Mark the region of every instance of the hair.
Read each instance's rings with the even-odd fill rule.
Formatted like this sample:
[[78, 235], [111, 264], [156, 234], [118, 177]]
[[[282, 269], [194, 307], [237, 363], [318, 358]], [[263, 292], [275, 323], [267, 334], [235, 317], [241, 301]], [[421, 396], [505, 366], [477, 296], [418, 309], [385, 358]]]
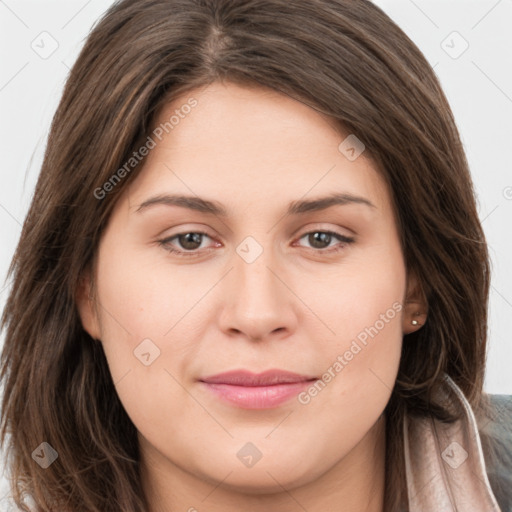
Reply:
[[[82, 327], [75, 302], [83, 274], [94, 264], [100, 238], [117, 200], [143, 167], [144, 159], [99, 200], [96, 193], [145, 142], [160, 110], [176, 97], [217, 81], [272, 89], [297, 100], [330, 117], [341, 132], [356, 134], [389, 187], [407, 270], [415, 271], [428, 304], [428, 320], [421, 329], [408, 335], [403, 347], [397, 380], [386, 408], [386, 511], [406, 508], [402, 421], [405, 413], [453, 421], [448, 411], [432, 404], [433, 393], [447, 372], [477, 411], [483, 402], [490, 264], [465, 153], [449, 104], [428, 61], [405, 33], [378, 7], [365, 0], [124, 0], [114, 3], [92, 29], [71, 72], [53, 120], [37, 185], [8, 274], [13, 283], [1, 321], [5, 336], [0, 375], [3, 385], [1, 443], [8, 442], [12, 492], [17, 506], [27, 511], [26, 498], [34, 500], [39, 511], [143, 512], [148, 506], [140, 480], [137, 432], [116, 394], [101, 343], [95, 343]], [[30, 455], [45, 440], [58, 452], [58, 459], [43, 471]]]

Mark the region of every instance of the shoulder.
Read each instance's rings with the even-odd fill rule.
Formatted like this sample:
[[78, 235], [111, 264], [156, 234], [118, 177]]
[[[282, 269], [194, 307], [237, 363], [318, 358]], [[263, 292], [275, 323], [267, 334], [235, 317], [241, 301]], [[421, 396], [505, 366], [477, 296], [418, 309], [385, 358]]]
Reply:
[[485, 394], [486, 404], [478, 419], [478, 424], [484, 456], [486, 461], [486, 470], [489, 481], [502, 512], [512, 512], [512, 395], [498, 394]]

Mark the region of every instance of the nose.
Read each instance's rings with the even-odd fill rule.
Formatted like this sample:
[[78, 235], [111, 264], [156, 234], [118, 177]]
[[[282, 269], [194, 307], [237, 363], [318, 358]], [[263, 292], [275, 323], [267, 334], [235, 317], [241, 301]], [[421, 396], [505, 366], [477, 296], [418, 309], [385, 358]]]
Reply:
[[297, 324], [299, 299], [293, 293], [290, 273], [286, 272], [271, 249], [266, 247], [261, 254], [253, 261], [242, 256], [234, 250], [232, 261], [234, 268], [229, 272], [222, 291], [223, 303], [222, 309], [219, 319], [220, 328], [231, 337], [245, 338], [251, 341], [263, 341], [267, 339], [285, 338], [295, 331]]

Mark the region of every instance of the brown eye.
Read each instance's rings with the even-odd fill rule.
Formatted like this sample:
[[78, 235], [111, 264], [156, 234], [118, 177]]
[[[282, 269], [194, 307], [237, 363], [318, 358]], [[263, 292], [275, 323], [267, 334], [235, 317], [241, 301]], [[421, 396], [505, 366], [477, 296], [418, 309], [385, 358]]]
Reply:
[[[329, 246], [332, 238], [333, 238], [331, 234], [324, 232], [315, 232], [307, 235], [308, 237], [308, 241], [314, 248], [321, 249]], [[325, 247], [324, 244], [328, 244]]]
[[[202, 251], [198, 251], [202, 243], [203, 237], [211, 238], [206, 232], [184, 232], [172, 236], [159, 241], [159, 244], [164, 247], [164, 249], [179, 256], [191, 257], [199, 255]], [[174, 239], [177, 241], [173, 243]]]
[[186, 234], [181, 234], [176, 237], [179, 243], [184, 249], [189, 250], [193, 250], [198, 248], [201, 244], [201, 237], [204, 235], [200, 233], [184, 233]]
[[[301, 236], [300, 239], [306, 238], [312, 249], [317, 249], [321, 252], [323, 250], [328, 249], [331, 242], [336, 239], [341, 243], [342, 247], [333, 247], [332, 250], [336, 251], [342, 249], [344, 245], [349, 244], [355, 241], [354, 238], [345, 236], [335, 232], [329, 231], [312, 231]], [[331, 252], [330, 248], [329, 250], [323, 252]]]

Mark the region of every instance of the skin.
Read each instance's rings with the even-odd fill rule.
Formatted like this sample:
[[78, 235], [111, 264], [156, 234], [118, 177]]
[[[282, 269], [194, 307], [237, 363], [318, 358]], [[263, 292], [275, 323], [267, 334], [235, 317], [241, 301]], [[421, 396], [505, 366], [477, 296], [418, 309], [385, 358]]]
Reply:
[[[100, 244], [93, 276], [87, 274], [77, 302], [84, 327], [104, 348], [117, 393], [139, 433], [143, 483], [153, 511], [278, 511], [282, 512], [335, 510], [379, 512], [383, 511], [385, 435], [383, 412], [398, 372], [403, 335], [422, 327], [426, 313], [415, 276], [406, 272], [389, 191], [375, 166], [364, 152], [352, 162], [337, 147], [346, 138], [328, 117], [289, 97], [267, 89], [215, 83], [178, 98], [163, 109], [157, 122], [165, 121], [191, 97], [199, 103], [151, 150], [140, 174], [124, 192], [114, 210]], [[306, 405], [295, 398], [273, 409], [247, 410], [224, 403], [197, 379], [234, 369], [247, 369], [256, 373], [269, 369], [282, 369], [319, 378], [347, 351], [357, 336], [396, 304], [402, 308], [368, 342]], [[224, 217], [160, 203], [137, 211], [145, 200], [161, 194], [186, 194], [221, 202], [229, 214]], [[284, 215], [289, 202], [326, 196], [341, 191], [365, 198], [376, 207], [352, 203], [297, 215]], [[208, 233], [191, 249], [175, 237], [166, 246], [200, 255], [179, 257], [157, 241], [200, 230]], [[147, 337], [160, 349], [160, 356], [146, 367], [134, 355], [135, 348]], [[250, 235], [264, 251], [250, 264], [236, 251]], [[236, 454], [249, 441], [263, 454], [253, 467], [246, 467]], [[329, 230], [356, 240], [346, 245], [334, 237], [316, 243], [308, 234]]]

